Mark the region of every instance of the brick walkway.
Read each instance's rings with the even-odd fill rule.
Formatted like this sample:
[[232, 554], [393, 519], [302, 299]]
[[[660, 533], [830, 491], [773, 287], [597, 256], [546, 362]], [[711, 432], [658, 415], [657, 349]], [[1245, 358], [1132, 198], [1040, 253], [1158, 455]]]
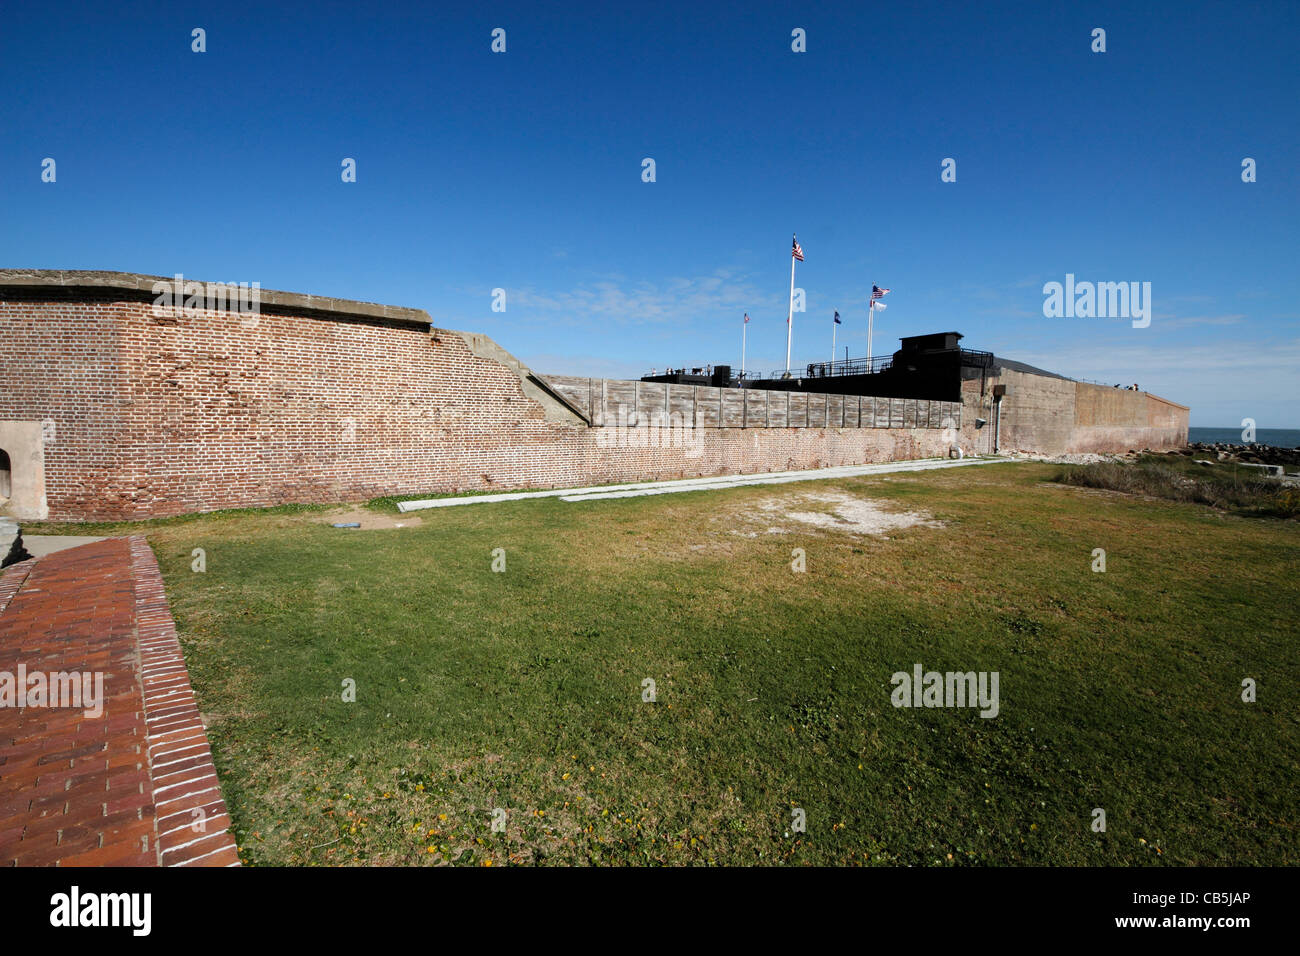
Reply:
[[108, 539], [11, 566], [0, 577], [0, 682], [9, 674], [11, 687], [24, 666], [30, 688], [33, 673], [103, 673], [103, 711], [99, 716], [87, 715], [84, 707], [0, 706], [0, 865], [117, 866], [238, 865], [227, 814], [153, 554], [142, 537]]

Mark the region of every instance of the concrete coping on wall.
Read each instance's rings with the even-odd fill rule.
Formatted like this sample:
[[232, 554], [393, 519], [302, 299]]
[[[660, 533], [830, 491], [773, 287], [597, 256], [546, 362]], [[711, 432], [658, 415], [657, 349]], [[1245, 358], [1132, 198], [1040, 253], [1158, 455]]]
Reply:
[[[83, 289], [128, 292], [133, 299], [155, 297], [157, 283], [173, 283], [176, 277], [107, 271], [4, 269], [0, 273], [0, 288], [59, 289]], [[259, 300], [262, 305], [277, 308], [373, 318], [428, 328], [432, 325], [428, 313], [420, 309], [259, 288]], [[187, 276], [186, 281], [206, 286], [211, 283]]]
[[1149, 398], [1160, 402], [1166, 405], [1186, 411], [1190, 411], [1190, 407], [1148, 392], [1141, 392]]

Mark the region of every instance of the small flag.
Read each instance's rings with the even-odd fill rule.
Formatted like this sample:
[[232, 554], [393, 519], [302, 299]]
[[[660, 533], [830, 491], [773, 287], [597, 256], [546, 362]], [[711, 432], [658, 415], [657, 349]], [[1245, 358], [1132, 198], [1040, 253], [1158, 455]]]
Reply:
[[871, 305], [876, 310], [885, 310], [888, 306], [882, 302], [872, 302]]
[[838, 311], [835, 311], [834, 316], [834, 324], [842, 324]]
[[750, 320], [750, 318], [747, 313], [745, 313], [744, 318], [744, 323], [747, 324]]
[[[891, 290], [887, 288], [883, 289], [873, 284], [872, 297], [871, 295], [872, 300], [878, 300], [891, 291]], [[882, 309], [885, 306], [881, 306]]]
[[804, 255], [801, 247], [795, 238], [793, 241], [792, 256], [799, 261], [804, 261]]

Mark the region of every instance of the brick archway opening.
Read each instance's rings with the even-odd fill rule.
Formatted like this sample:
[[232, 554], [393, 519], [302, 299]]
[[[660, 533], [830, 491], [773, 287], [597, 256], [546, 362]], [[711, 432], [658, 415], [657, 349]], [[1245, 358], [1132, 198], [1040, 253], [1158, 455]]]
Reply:
[[0, 447], [0, 504], [5, 503], [11, 496], [12, 490], [12, 481], [11, 460], [7, 451]]

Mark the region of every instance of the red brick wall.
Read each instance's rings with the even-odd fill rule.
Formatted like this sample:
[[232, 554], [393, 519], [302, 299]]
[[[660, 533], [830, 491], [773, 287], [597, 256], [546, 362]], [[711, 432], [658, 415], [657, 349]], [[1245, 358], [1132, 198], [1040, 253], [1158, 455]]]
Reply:
[[0, 300], [0, 420], [55, 420], [55, 440], [45, 447], [46, 491], [52, 519], [85, 520], [145, 517], [279, 503], [363, 500], [374, 496], [491, 488], [547, 487], [836, 465], [944, 454], [942, 433], [934, 429], [701, 429], [702, 440], [679, 447], [624, 447], [586, 426], [548, 421], [540, 405], [526, 398], [514, 373], [502, 364], [474, 356], [460, 336], [405, 323], [267, 309], [255, 316], [221, 311], [153, 316], [152, 300], [131, 301], [121, 294], [43, 290]]
[[[525, 396], [516, 373], [500, 361], [476, 356], [460, 336], [410, 321], [265, 305], [257, 316], [221, 311], [153, 313], [152, 298], [124, 291], [44, 288], [0, 291], [0, 421], [54, 421], [54, 440], [45, 445], [45, 485], [51, 518], [71, 520], [137, 518], [280, 503], [354, 501], [374, 497], [489, 488], [552, 487], [817, 467], [946, 455], [945, 432], [934, 428], [700, 428], [669, 435], [668, 447], [639, 447], [608, 430], [549, 419], [541, 405]], [[1050, 453], [1172, 446], [1186, 442], [1187, 409], [1147, 396], [1016, 373], [1003, 376], [1014, 387], [1003, 412], [1003, 449]], [[960, 443], [967, 452], [991, 452], [993, 410], [978, 381], [964, 383]], [[989, 427], [976, 431], [975, 417], [989, 419]]]
[[126, 379], [123, 372], [122, 337], [123, 325], [115, 307], [61, 290], [48, 290], [44, 304], [0, 300], [0, 420], [39, 421], [54, 419], [54, 437], [44, 445], [47, 496], [53, 490], [58, 494], [58, 506], [51, 500], [51, 514], [73, 516], [113, 512], [129, 505], [124, 499], [129, 483], [130, 456], [123, 444], [122, 416], [126, 399]]

